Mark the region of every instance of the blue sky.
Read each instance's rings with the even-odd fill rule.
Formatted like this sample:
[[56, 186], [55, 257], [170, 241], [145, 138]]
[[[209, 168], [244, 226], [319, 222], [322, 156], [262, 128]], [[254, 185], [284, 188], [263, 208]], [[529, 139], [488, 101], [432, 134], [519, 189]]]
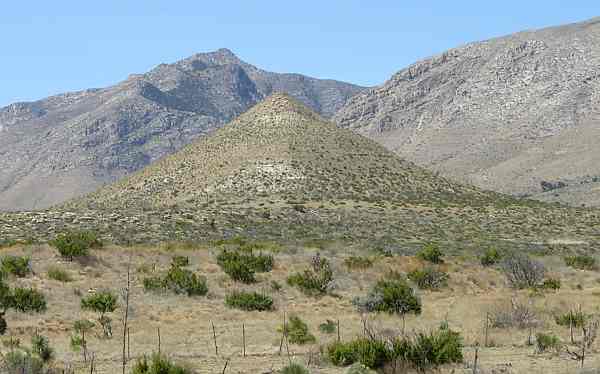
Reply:
[[285, 1], [119, 0], [85, 1], [52, 0], [3, 1], [0, 17], [0, 107], [15, 101], [33, 100], [61, 92], [110, 85], [126, 78], [128, 74], [143, 72], [162, 62], [172, 62], [195, 53], [226, 47], [232, 50], [242, 59], [267, 70], [282, 72], [297, 72], [317, 77], [338, 79], [365, 85], [379, 85], [394, 72], [415, 61], [458, 45], [522, 30], [578, 21], [600, 15], [600, 0], [579, 1], [575, 0], [431, 1], [361, 1], [357, 0]]

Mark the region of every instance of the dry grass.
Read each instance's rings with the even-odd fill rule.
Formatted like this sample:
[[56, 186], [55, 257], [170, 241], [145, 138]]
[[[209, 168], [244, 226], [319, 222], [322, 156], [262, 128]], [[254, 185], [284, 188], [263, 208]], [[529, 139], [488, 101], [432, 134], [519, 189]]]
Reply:
[[[407, 272], [422, 265], [421, 261], [413, 257], [379, 258], [371, 268], [349, 272], [342, 261], [349, 255], [327, 250], [322, 254], [332, 261], [336, 279], [334, 294], [319, 298], [310, 298], [285, 284], [285, 277], [308, 263], [315, 250], [285, 248], [275, 255], [276, 265], [272, 272], [258, 275], [259, 283], [247, 287], [231, 281], [217, 266], [215, 258], [217, 251], [213, 246], [199, 245], [192, 249], [178, 249], [172, 246], [124, 248], [111, 246], [93, 253], [93, 258], [85, 263], [65, 262], [48, 246], [16, 246], [1, 250], [3, 254], [26, 254], [32, 257], [34, 276], [10, 281], [33, 286], [44, 292], [48, 300], [48, 311], [41, 315], [26, 315], [9, 312], [7, 318], [11, 334], [26, 342], [36, 329], [49, 337], [61, 360], [83, 367], [81, 354], [70, 351], [69, 340], [73, 321], [83, 318], [95, 319], [95, 314], [81, 311], [77, 293], [86, 294], [98, 289], [108, 288], [117, 291], [124, 285], [128, 258], [132, 258], [133, 280], [131, 326], [131, 355], [135, 357], [157, 350], [157, 328], [161, 330], [161, 349], [179, 360], [190, 363], [202, 373], [220, 372], [226, 360], [230, 359], [228, 373], [255, 373], [281, 367], [287, 362], [287, 354], [279, 355], [280, 336], [277, 331], [283, 311], [300, 315], [317, 339], [317, 345], [290, 346], [290, 354], [297, 360], [306, 363], [312, 354], [313, 373], [340, 373], [344, 371], [318, 359], [318, 346], [326, 344], [336, 338], [336, 334], [329, 335], [319, 332], [318, 325], [333, 316], [340, 319], [342, 339], [349, 339], [362, 333], [361, 317], [351, 304], [352, 297], [365, 294], [378, 278], [389, 271]], [[568, 341], [568, 329], [554, 325], [553, 313], [581, 306], [584, 311], [591, 313], [600, 312], [592, 301], [600, 291], [600, 286], [594, 273], [558, 267], [552, 269], [563, 277], [563, 288], [557, 292], [531, 296], [531, 291], [514, 291], [506, 287], [503, 275], [496, 270], [479, 266], [475, 261], [450, 257], [442, 267], [450, 276], [449, 288], [434, 292], [420, 292], [423, 302], [423, 313], [419, 316], [408, 316], [407, 331], [419, 331], [437, 327], [441, 321], [447, 320], [451, 328], [461, 332], [465, 340], [466, 364], [442, 370], [468, 373], [467, 364], [472, 361], [473, 346], [478, 343], [483, 346], [483, 329], [486, 312], [491, 311], [515, 298], [531, 305], [541, 320], [535, 331], [551, 331], [559, 335], [564, 342]], [[529, 330], [509, 329], [489, 329], [489, 346], [480, 349], [480, 367], [489, 370], [510, 362], [513, 372], [575, 373], [576, 363], [563, 356], [535, 355], [533, 347], [526, 345]], [[207, 277], [210, 291], [207, 297], [193, 298], [168, 294], [155, 294], [143, 292], [142, 281], [145, 276], [167, 268], [174, 253], [189, 256], [192, 269]], [[99, 326], [89, 341], [89, 349], [97, 356], [97, 373], [114, 373], [119, 369], [121, 327], [121, 309], [113, 314], [115, 338], [102, 340]], [[224, 307], [225, 295], [235, 289], [257, 290], [273, 294], [277, 310], [273, 312], [245, 312]], [[383, 315], [370, 316], [370, 324], [387, 333], [400, 331], [401, 322], [398, 317]], [[71, 271], [74, 281], [66, 284], [47, 278], [47, 269], [57, 264]], [[241, 323], [246, 327], [248, 357], [242, 358]], [[587, 367], [600, 364], [600, 357], [595, 348], [588, 355]], [[215, 356], [211, 327], [211, 321], [215, 324], [220, 355]], [[274, 280], [284, 285], [281, 292], [272, 291], [269, 284]], [[559, 261], [552, 257], [542, 259], [553, 267]]]

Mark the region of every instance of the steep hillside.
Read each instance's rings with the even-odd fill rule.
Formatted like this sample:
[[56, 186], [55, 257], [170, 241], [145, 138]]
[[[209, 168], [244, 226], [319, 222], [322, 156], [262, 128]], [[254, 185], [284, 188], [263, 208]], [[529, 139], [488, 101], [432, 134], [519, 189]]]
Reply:
[[[600, 132], [600, 18], [586, 22], [534, 31], [527, 31], [504, 37], [466, 45], [417, 63], [399, 72], [383, 85], [355, 97], [333, 117], [339, 125], [365, 134], [406, 158], [426, 167], [486, 189], [579, 205], [600, 205], [600, 150], [595, 144]], [[552, 189], [563, 183], [568, 187]]]
[[173, 153], [196, 138], [209, 132], [229, 121], [275, 91], [287, 92], [326, 117], [331, 116], [348, 98], [361, 91], [361, 87], [330, 80], [320, 80], [295, 74], [279, 74], [263, 71], [240, 60], [228, 50], [222, 49], [212, 53], [198, 54], [173, 64], [162, 64], [146, 74], [130, 76], [127, 80], [111, 87], [66, 94], [52, 97], [34, 103], [16, 103], [0, 109], [0, 210], [39, 209], [94, 190], [100, 186], [136, 171], [164, 156]]
[[329, 199], [348, 199], [362, 201], [424, 202], [430, 204], [463, 201], [487, 194], [470, 187], [453, 184], [401, 159], [373, 141], [327, 122], [309, 109], [285, 94], [274, 94], [223, 128], [133, 175], [76, 201], [75, 206], [105, 209], [109, 208], [134, 209], [142, 206], [152, 209], [188, 204], [194, 205], [210, 199], [223, 199], [230, 201], [268, 196], [272, 199], [325, 201]]

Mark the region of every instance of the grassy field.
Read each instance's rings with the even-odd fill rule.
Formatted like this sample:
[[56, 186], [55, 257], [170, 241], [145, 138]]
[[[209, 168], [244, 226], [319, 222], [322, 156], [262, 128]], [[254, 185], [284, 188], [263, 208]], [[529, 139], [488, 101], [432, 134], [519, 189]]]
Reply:
[[[220, 373], [228, 361], [226, 373], [267, 373], [282, 367], [290, 360], [308, 365], [312, 373], [344, 373], [346, 369], [333, 366], [321, 352], [323, 347], [337, 340], [337, 333], [327, 334], [319, 330], [319, 325], [330, 319], [339, 324], [342, 342], [363, 335], [365, 319], [369, 328], [382, 336], [400, 335], [403, 323], [400, 317], [383, 313], [360, 314], [352, 303], [353, 298], [365, 295], [378, 279], [393, 271], [406, 274], [427, 264], [415, 256], [396, 255], [388, 257], [342, 242], [324, 242], [316, 244], [282, 244], [271, 242], [259, 244], [260, 251], [274, 254], [273, 271], [257, 274], [257, 282], [249, 285], [233, 281], [218, 265], [216, 257], [224, 248], [235, 249], [234, 240], [222, 243], [174, 243], [151, 246], [122, 247], [110, 246], [91, 251], [87, 257], [71, 262], [64, 260], [50, 245], [15, 245], [2, 249], [1, 256], [17, 255], [30, 257], [32, 273], [23, 278], [9, 277], [9, 284], [38, 288], [46, 297], [48, 308], [43, 314], [28, 314], [9, 311], [6, 316], [9, 329], [3, 340], [17, 337], [25, 346], [36, 331], [48, 337], [55, 352], [55, 362], [70, 364], [82, 373], [89, 372], [89, 363], [84, 363], [82, 353], [72, 351], [70, 344], [74, 321], [82, 319], [96, 320], [97, 314], [81, 310], [80, 298], [105, 290], [112, 290], [118, 296], [126, 283], [127, 267], [131, 268], [132, 280], [130, 311], [130, 368], [136, 358], [158, 350], [158, 332], [160, 328], [160, 349], [176, 361], [188, 364], [200, 373]], [[565, 350], [536, 353], [535, 334], [539, 332], [555, 334], [573, 351], [582, 335], [578, 328], [575, 333], [575, 344], [570, 344], [569, 328], [555, 324], [556, 315], [580, 308], [585, 313], [599, 317], [600, 273], [593, 270], [577, 270], [566, 266], [561, 256], [553, 255], [535, 257], [548, 268], [547, 277], [561, 279], [561, 288], [555, 291], [515, 290], [509, 287], [503, 273], [496, 267], [483, 267], [475, 255], [457, 254], [446, 258], [438, 267], [449, 274], [448, 286], [435, 291], [418, 290], [423, 307], [421, 316], [407, 315], [405, 333], [434, 330], [445, 320], [451, 329], [462, 333], [464, 363], [440, 367], [439, 373], [471, 373], [477, 346], [479, 373], [579, 373], [579, 362], [572, 360]], [[209, 290], [206, 296], [191, 297], [164, 292], [144, 291], [143, 279], [166, 272], [174, 255], [187, 256], [190, 262], [186, 268], [206, 277]], [[119, 308], [109, 315], [113, 321], [113, 338], [104, 338], [98, 323], [88, 338], [88, 350], [94, 354], [97, 373], [120, 373], [123, 301], [119, 296]], [[317, 252], [331, 262], [334, 278], [333, 287], [325, 296], [311, 297], [286, 284], [286, 277], [307, 267]], [[488, 343], [485, 347], [485, 317], [511, 308], [514, 303], [525, 305], [535, 317], [535, 326], [530, 328], [488, 326]], [[234, 290], [253, 290], [273, 297], [275, 310], [263, 312], [237, 310], [225, 306], [224, 298]], [[285, 344], [280, 355], [281, 327], [284, 311], [287, 316], [296, 315], [306, 322], [316, 341], [306, 345], [289, 344], [289, 356]], [[585, 368], [600, 367], [597, 341], [587, 352]], [[49, 278], [48, 271], [58, 268], [67, 272], [72, 281], [63, 283]], [[347, 268], [350, 256], [367, 256], [373, 264]], [[243, 356], [242, 323], [246, 334], [246, 357]], [[214, 323], [218, 350], [216, 354], [212, 325]], [[534, 345], [527, 345], [531, 333]]]

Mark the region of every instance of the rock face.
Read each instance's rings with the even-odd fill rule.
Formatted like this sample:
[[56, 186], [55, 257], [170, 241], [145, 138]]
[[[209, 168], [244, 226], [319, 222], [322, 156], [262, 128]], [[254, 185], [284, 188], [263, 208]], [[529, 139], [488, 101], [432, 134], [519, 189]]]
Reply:
[[111, 87], [65, 94], [30, 103], [16, 103], [0, 109], [0, 210], [39, 209], [94, 190], [100, 186], [131, 173], [166, 155], [173, 153], [196, 138], [205, 135], [229, 121], [273, 92], [279, 91], [288, 93], [326, 117], [330, 117], [352, 96], [361, 91], [362, 87], [330, 80], [320, 80], [295, 74], [278, 74], [264, 71], [242, 61], [225, 48], [212, 53], [198, 54], [173, 64], [162, 64], [146, 74], [130, 76], [127, 80]]
[[[400, 71], [384, 84], [354, 97], [333, 118], [341, 127], [353, 129], [374, 139], [408, 159], [446, 175], [487, 189], [574, 204], [600, 205], [600, 183], [594, 182], [600, 174], [600, 149], [597, 145], [600, 132], [600, 18], [581, 23], [514, 34], [509, 36], [466, 45], [422, 61]], [[569, 187], [544, 193], [540, 186], [543, 180], [564, 181]]]

